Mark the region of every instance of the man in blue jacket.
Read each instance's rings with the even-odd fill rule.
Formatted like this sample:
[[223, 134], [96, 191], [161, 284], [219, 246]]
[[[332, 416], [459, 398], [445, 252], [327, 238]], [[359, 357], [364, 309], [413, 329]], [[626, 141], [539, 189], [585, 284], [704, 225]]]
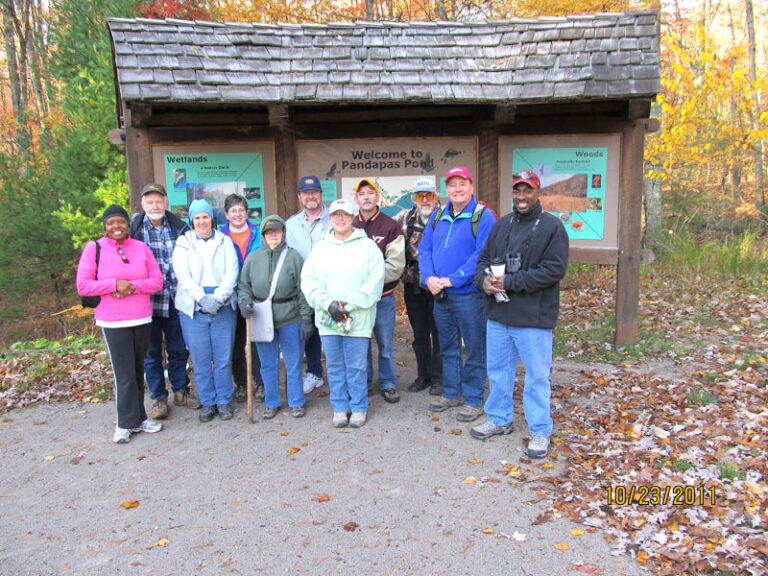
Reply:
[[489, 420], [471, 430], [472, 437], [483, 440], [493, 436], [511, 433], [513, 428], [513, 397], [517, 362], [520, 357], [525, 367], [523, 407], [531, 436], [527, 454], [534, 459], [547, 456], [553, 423], [550, 413], [550, 373], [552, 358], [552, 337], [559, 311], [559, 283], [567, 270], [569, 242], [566, 230], [559, 219], [543, 210], [539, 201], [540, 181], [536, 174], [526, 169], [513, 175], [513, 212], [502, 217], [491, 231], [486, 244], [478, 259], [473, 285], [485, 292], [484, 307], [487, 323], [487, 366], [491, 392], [484, 406]]
[[[422, 236], [419, 260], [421, 281], [435, 297], [434, 316], [438, 332], [443, 366], [443, 395], [429, 405], [430, 411], [439, 412], [455, 407], [463, 406], [456, 416], [459, 421], [472, 422], [483, 413], [483, 400], [486, 376], [486, 335], [485, 320], [481, 312], [482, 296], [473, 283], [477, 260], [495, 220], [493, 213], [475, 200], [472, 175], [466, 167], [455, 167], [447, 172], [445, 180], [449, 204], [431, 216]], [[462, 359], [462, 339], [467, 350], [466, 359]]]

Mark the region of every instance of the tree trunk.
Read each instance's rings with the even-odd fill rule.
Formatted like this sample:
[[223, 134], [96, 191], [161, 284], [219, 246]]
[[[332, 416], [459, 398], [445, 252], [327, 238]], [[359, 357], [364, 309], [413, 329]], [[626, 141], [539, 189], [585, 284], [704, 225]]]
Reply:
[[[752, 0], [745, 0], [746, 15], [748, 36], [748, 51], [750, 63], [750, 70], [753, 87], [753, 105], [751, 117], [751, 129], [755, 131], [759, 128], [760, 100], [760, 95], [757, 89], [756, 56], [756, 43], [753, 6]], [[761, 219], [767, 219], [765, 209], [765, 196], [763, 188], [763, 163], [765, 144], [763, 140], [759, 139], [754, 152], [755, 162], [755, 206]]]
[[438, 19], [442, 21], [447, 21], [448, 19], [445, 3], [445, 0], [436, 0], [436, 7]]
[[15, 141], [20, 155], [26, 155], [29, 148], [29, 136], [27, 124], [27, 114], [26, 63], [23, 44], [20, 38], [18, 51], [16, 42], [17, 38], [18, 20], [14, 11], [13, 3], [5, 1], [1, 2], [3, 20], [2, 20], [8, 71], [16, 133]]
[[376, 19], [375, 16], [373, 1], [371, 0], [365, 0], [366, 15], [366, 19], [370, 21], [374, 21]]

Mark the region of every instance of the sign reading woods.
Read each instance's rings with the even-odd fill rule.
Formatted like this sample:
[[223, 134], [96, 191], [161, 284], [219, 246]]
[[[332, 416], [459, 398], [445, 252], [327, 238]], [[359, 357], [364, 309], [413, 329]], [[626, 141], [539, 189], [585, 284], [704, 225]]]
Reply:
[[205, 199], [213, 208], [218, 225], [222, 226], [226, 221], [224, 206], [225, 200], [230, 194], [236, 194], [244, 197], [247, 201], [250, 221], [258, 225], [267, 212], [267, 194], [265, 188], [265, 172], [264, 151], [222, 151], [216, 144], [209, 147], [198, 147], [181, 151], [176, 147], [173, 151], [153, 149], [154, 161], [160, 163], [160, 170], [164, 174], [171, 211], [182, 218], [188, 219], [188, 206], [194, 199]]
[[572, 245], [595, 245], [613, 247], [617, 246], [618, 188], [618, 137], [606, 136], [594, 136], [566, 137], [516, 137], [502, 138], [502, 186], [501, 213], [512, 211], [511, 190], [511, 174], [523, 169], [535, 172], [541, 180], [541, 190], [540, 201], [544, 210], [557, 216], [565, 226]]
[[386, 139], [315, 141], [298, 142], [298, 164], [300, 176], [315, 175], [320, 178], [323, 189], [323, 201], [329, 202], [341, 197], [354, 201], [354, 186], [361, 178], [372, 179], [380, 189], [382, 211], [394, 217], [402, 210], [412, 207], [410, 195], [415, 179], [424, 178], [431, 179], [444, 198], [445, 194], [444, 176], [449, 169], [456, 166], [467, 166], [476, 176], [477, 166], [477, 140], [473, 138], [426, 138], [422, 139]]

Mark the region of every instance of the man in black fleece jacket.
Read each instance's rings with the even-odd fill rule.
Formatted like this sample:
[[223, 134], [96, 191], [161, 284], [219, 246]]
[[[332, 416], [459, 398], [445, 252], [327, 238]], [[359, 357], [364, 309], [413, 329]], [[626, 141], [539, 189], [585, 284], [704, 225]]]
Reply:
[[[513, 395], [518, 357], [526, 368], [523, 405], [531, 437], [528, 447], [529, 457], [542, 458], [547, 455], [553, 423], [550, 412], [551, 387], [549, 378], [552, 359], [552, 335], [559, 313], [559, 283], [567, 271], [569, 242], [564, 226], [556, 217], [543, 211], [539, 199], [541, 182], [534, 172], [523, 170], [513, 175], [513, 212], [503, 217], [495, 224], [479, 257], [474, 280], [475, 287], [484, 292], [484, 311], [487, 318], [487, 369], [491, 391], [484, 407], [489, 420], [471, 430], [472, 437], [484, 439], [500, 434], [510, 434], [513, 429]], [[486, 273], [493, 267], [494, 274]]]

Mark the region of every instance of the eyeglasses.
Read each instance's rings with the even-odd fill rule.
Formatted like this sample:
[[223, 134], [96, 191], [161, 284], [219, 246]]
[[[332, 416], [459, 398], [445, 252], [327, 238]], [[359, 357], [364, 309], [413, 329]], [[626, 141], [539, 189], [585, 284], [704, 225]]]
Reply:
[[435, 198], [435, 193], [431, 192], [417, 191], [418, 192], [413, 192], [413, 196], [416, 200], [423, 201], [433, 201]]
[[513, 179], [522, 179], [527, 180], [533, 178], [537, 178], [536, 174], [530, 171], [526, 170], [523, 170], [513, 174]]
[[117, 252], [120, 257], [125, 264], [129, 264], [129, 260], [123, 251], [122, 248], [118, 247]]

